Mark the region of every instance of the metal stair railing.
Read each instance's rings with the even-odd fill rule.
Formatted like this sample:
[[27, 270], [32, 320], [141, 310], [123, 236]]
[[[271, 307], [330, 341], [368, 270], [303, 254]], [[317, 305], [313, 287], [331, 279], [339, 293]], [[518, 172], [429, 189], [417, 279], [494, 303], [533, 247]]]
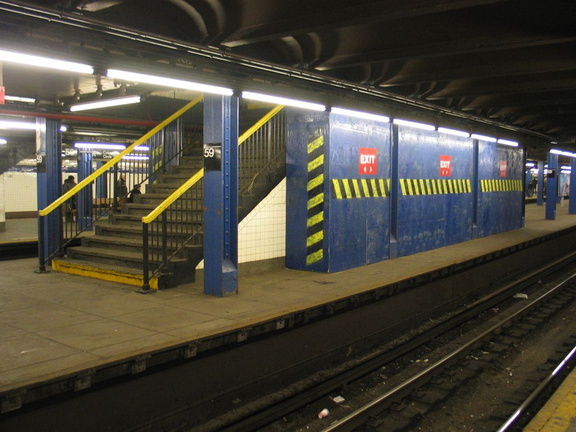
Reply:
[[[196, 239], [201, 240], [203, 232], [203, 185], [204, 169], [202, 168], [156, 208], [146, 216], [142, 217], [143, 237], [143, 290], [150, 290], [150, 280], [168, 269], [169, 262], [177, 256], [183, 256], [182, 251]], [[284, 115], [277, 115], [285, 107], [281, 105], [275, 107], [238, 138], [239, 152], [240, 191], [251, 191], [250, 185], [259, 172], [265, 171], [271, 162], [278, 159], [278, 153], [285, 153], [285, 130], [286, 120]]]
[[[181, 139], [177, 138], [174, 129], [164, 136], [163, 132], [175, 127], [183, 115], [203, 100], [203, 96], [199, 96], [163, 121], [85, 178], [45, 208], [38, 211], [39, 272], [46, 272], [46, 266], [55, 257], [64, 255], [66, 247], [88, 230], [92, 229], [96, 221], [117, 210], [122, 203], [126, 201], [130, 192], [129, 187], [151, 181], [160, 173], [165, 171], [169, 165], [175, 163], [182, 152]], [[60, 235], [56, 242], [46, 241], [45, 234], [47, 230], [56, 230]], [[126, 175], [126, 188], [119, 187], [119, 178]], [[91, 167], [92, 159], [90, 154], [84, 158]]]

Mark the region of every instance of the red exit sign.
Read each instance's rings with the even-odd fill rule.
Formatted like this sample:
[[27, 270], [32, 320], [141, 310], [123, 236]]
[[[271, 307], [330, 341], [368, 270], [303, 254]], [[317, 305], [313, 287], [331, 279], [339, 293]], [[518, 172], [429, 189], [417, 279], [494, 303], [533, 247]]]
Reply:
[[359, 161], [359, 175], [373, 175], [377, 174], [377, 148], [360, 148]]

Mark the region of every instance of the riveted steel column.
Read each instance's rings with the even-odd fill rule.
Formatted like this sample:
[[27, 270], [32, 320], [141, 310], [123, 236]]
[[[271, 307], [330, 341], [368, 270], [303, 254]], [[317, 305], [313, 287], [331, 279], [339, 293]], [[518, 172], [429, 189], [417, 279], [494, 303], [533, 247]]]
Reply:
[[576, 158], [572, 158], [571, 161], [570, 185], [569, 196], [569, 214], [576, 214]]
[[[91, 187], [86, 187], [78, 193], [77, 202], [77, 221], [79, 229], [83, 230], [92, 225], [93, 203], [93, 192]], [[78, 182], [83, 180], [93, 172], [92, 166], [93, 156], [91, 151], [79, 152], [78, 159]]]
[[556, 220], [556, 208], [558, 192], [558, 181], [559, 173], [558, 154], [548, 153], [548, 171], [546, 183], [546, 199], [545, 220]]
[[[60, 120], [36, 118], [36, 142], [37, 172], [37, 201], [38, 209], [42, 209], [54, 201], [62, 194], [62, 169]], [[48, 257], [50, 253], [58, 248], [62, 234], [62, 221], [61, 212], [57, 210], [44, 217], [39, 217], [39, 257]], [[40, 271], [44, 271], [44, 263], [40, 262]]]
[[390, 178], [391, 182], [390, 187], [390, 229], [389, 252], [390, 259], [398, 257], [398, 230], [399, 196], [400, 181], [399, 180], [399, 130], [398, 125], [393, 124], [391, 125], [392, 137], [390, 147], [390, 165], [391, 163]]
[[473, 206], [473, 218], [472, 235], [472, 239], [478, 238], [478, 230], [479, 214], [478, 214], [480, 194], [480, 187], [479, 166], [480, 162], [479, 155], [479, 145], [478, 140], [474, 139], [473, 142], [473, 173], [472, 184]]
[[238, 275], [237, 271], [238, 261], [238, 96], [227, 96], [205, 95], [204, 104], [204, 157], [205, 167], [203, 200], [204, 204], [204, 293], [220, 297], [237, 292], [238, 286]]
[[544, 204], [544, 197], [543, 193], [544, 189], [544, 161], [538, 161], [537, 166], [538, 166], [538, 170], [537, 197], [537, 205], [539, 206], [543, 206]]

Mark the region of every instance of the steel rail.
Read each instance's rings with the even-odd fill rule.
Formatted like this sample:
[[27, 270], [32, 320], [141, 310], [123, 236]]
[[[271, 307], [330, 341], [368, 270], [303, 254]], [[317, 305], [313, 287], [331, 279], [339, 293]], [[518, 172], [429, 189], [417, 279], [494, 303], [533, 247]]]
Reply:
[[296, 395], [278, 403], [268, 409], [246, 416], [241, 419], [235, 419], [233, 425], [225, 425], [218, 429], [221, 432], [244, 432], [251, 431], [264, 426], [304, 405], [320, 398], [350, 382], [368, 374], [412, 351], [433, 339], [451, 330], [456, 326], [464, 323], [474, 316], [493, 307], [508, 298], [514, 293], [535, 283], [539, 280], [576, 260], [576, 252], [575, 252], [537, 269], [522, 278], [511, 283], [465, 307], [461, 313], [403, 344], [396, 347], [389, 351], [379, 354], [352, 368], [328, 379], [322, 383], [311, 388], [301, 391]]
[[345, 417], [336, 421], [327, 428], [324, 429], [320, 432], [334, 432], [349, 431], [361, 426], [364, 422], [364, 418], [382, 411], [382, 406], [390, 401], [395, 397], [408, 391], [415, 385], [430, 376], [445, 368], [451, 363], [492, 334], [530, 309], [555, 292], [567, 283], [576, 277], [576, 274], [571, 274], [546, 292], [505, 319], [494, 325], [476, 337], [428, 367], [369, 403], [351, 413]]
[[522, 403], [515, 411], [502, 425], [496, 432], [505, 432], [511, 429], [519, 420], [542, 392], [551, 385], [552, 381], [563, 371], [567, 369], [576, 356], [576, 346], [570, 352], [558, 365], [539, 385]]

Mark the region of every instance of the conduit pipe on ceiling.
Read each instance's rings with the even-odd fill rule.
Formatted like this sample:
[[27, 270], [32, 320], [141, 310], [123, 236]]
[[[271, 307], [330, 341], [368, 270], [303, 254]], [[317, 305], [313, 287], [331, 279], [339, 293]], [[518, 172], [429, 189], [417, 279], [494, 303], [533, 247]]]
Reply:
[[0, 115], [13, 115], [29, 117], [35, 117], [55, 119], [66, 120], [70, 120], [90, 122], [95, 122], [109, 124], [116, 124], [132, 126], [151, 127], [155, 126], [160, 122], [115, 119], [100, 117], [82, 116], [67, 114], [56, 114], [28, 111], [8, 110], [0, 106]]

